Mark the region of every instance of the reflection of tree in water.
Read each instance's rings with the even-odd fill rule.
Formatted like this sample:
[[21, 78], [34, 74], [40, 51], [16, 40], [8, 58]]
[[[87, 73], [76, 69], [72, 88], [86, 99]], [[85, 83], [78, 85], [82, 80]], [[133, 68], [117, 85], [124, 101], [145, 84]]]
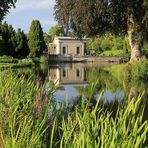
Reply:
[[141, 107], [143, 103], [145, 106], [144, 114], [143, 118], [144, 122], [146, 120], [148, 120], [148, 79], [139, 78], [141, 79], [139, 79], [132, 77], [130, 82], [129, 83], [129, 88], [131, 89], [127, 90], [128, 94], [128, 102], [129, 102], [133, 99], [135, 99], [140, 96], [142, 97], [142, 98]]
[[42, 71], [38, 68], [36, 70], [36, 83], [38, 88], [41, 88], [43, 85], [45, 80], [45, 76], [44, 76]]
[[77, 87], [77, 90], [81, 95], [86, 96], [90, 98], [94, 98], [98, 97], [98, 94], [104, 90], [107, 90], [113, 93], [115, 93], [117, 91], [121, 92], [122, 90], [123, 92], [123, 85], [122, 85], [123, 83], [118, 81], [118, 79], [113, 76], [110, 72], [101, 68], [94, 68], [90, 70], [87, 75], [88, 75], [88, 83], [90, 84], [85, 87]]
[[106, 108], [111, 109], [112, 109], [114, 115], [119, 106], [121, 107], [127, 103], [129, 103], [133, 98], [135, 99], [144, 91], [145, 91], [142, 102], [143, 103], [145, 102], [146, 105], [144, 114], [144, 118], [147, 119], [148, 119], [148, 102], [146, 98], [148, 98], [148, 81], [135, 80], [135, 78], [131, 78], [131, 77], [128, 72], [128, 70], [123, 68], [118, 71], [114, 71], [107, 69], [108, 70], [101, 68], [94, 68], [89, 71], [88, 69], [88, 75], [87, 73], [88, 79], [88, 83], [90, 84], [84, 87], [78, 87], [76, 88], [79, 94], [85, 98], [89, 99], [91, 103], [95, 105], [98, 98], [98, 94], [99, 94], [104, 90], [108, 90], [113, 93], [117, 92], [123, 92], [124, 94], [124, 99], [120, 102], [119, 103], [118, 98], [114, 98], [114, 100], [110, 102], [106, 102], [105, 104]]

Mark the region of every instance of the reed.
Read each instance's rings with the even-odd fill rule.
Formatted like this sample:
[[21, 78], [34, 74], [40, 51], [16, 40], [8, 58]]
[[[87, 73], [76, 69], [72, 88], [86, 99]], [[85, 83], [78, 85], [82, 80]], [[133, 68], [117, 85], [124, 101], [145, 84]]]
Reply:
[[[106, 109], [106, 107], [101, 100], [101, 95], [97, 102], [92, 100], [93, 97], [87, 99], [82, 97], [78, 98], [80, 99], [79, 103], [71, 108], [69, 108], [68, 103], [68, 99], [64, 105], [64, 103], [58, 106], [53, 100], [54, 99], [52, 95], [55, 88], [51, 88], [49, 92], [45, 92], [45, 86], [39, 86], [37, 81], [36, 81], [31, 77], [26, 79], [24, 76], [17, 75], [11, 71], [0, 71], [0, 140], [0, 147], [9, 148], [38, 148], [43, 147], [80, 148], [96, 148], [100, 147], [103, 148], [126, 147], [142, 147], [146, 146], [146, 141], [148, 130], [148, 121], [143, 121], [143, 116], [145, 107], [142, 95], [137, 98], [125, 101], [124, 105], [119, 106], [114, 117], [111, 110]], [[96, 88], [92, 87], [92, 91]]]
[[[10, 71], [1, 71], [0, 74], [0, 90], [1, 88], [0, 95], [0, 128], [1, 132], [0, 133], [1, 147], [10, 148], [17, 148], [28, 147], [26, 148], [40, 147], [43, 145], [44, 139], [43, 135], [48, 127], [48, 113], [47, 115], [48, 110], [47, 110], [50, 103], [50, 96], [47, 96], [49, 94], [43, 95], [42, 96], [43, 88], [39, 88], [35, 85], [36, 81], [32, 81], [32, 77], [27, 80], [24, 78], [26, 77], [14, 75], [14, 73]], [[45, 99], [46, 96], [46, 100]]]
[[[142, 96], [138, 96], [137, 100], [133, 99], [126, 104], [122, 107], [118, 107], [115, 118], [112, 116], [112, 112], [106, 110], [105, 106], [102, 106], [101, 100], [99, 98], [93, 109], [90, 109], [90, 105], [82, 99], [81, 107], [76, 106], [73, 112], [69, 114], [65, 119], [65, 117], [60, 115], [60, 121], [57, 116], [54, 126], [54, 130], [55, 139], [57, 139], [57, 133], [59, 133], [58, 136], [59, 141], [57, 141], [56, 145], [52, 145], [53, 147], [70, 148], [74, 147], [75, 148], [96, 148], [100, 147], [103, 148], [126, 147], [143, 147], [146, 145], [146, 141], [148, 130], [148, 121], [143, 121], [144, 105], [142, 102]], [[62, 121], [61, 118], [62, 117]]]

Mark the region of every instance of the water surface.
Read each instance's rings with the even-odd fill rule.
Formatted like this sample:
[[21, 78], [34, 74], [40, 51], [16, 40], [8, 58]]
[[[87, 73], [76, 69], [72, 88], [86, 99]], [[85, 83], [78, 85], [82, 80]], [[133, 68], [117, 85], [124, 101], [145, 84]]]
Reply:
[[[97, 64], [93, 63], [88, 64], [78, 63], [75, 63], [71, 64], [65, 64], [53, 65], [49, 66], [48, 71], [48, 77], [50, 81], [54, 82], [57, 88], [56, 92], [54, 94], [54, 98], [55, 98], [57, 102], [62, 102], [66, 100], [67, 97], [70, 103], [71, 103], [76, 100], [80, 96], [86, 97], [90, 97], [90, 95], [96, 99], [98, 99], [101, 93], [103, 92], [103, 97], [102, 97], [105, 101], [109, 101], [109, 102], [115, 99], [121, 100], [125, 97], [125, 93], [121, 85], [120, 86], [120, 82], [116, 81], [116, 77], [115, 77], [107, 70], [105, 70], [105, 68], [109, 68], [114, 64], [106, 63]], [[91, 85], [96, 85], [94, 86]]]

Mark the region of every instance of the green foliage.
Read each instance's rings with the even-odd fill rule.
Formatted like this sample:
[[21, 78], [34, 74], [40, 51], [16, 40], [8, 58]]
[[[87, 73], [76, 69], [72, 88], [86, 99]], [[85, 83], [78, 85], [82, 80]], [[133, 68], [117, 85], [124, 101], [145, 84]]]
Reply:
[[142, 80], [146, 82], [147, 84], [148, 78], [148, 64], [147, 59], [143, 59], [145, 58], [141, 59], [139, 60], [141, 61], [138, 61], [133, 64], [131, 68], [131, 75], [133, 79], [134, 77], [134, 81], [141, 80], [142, 82]]
[[[134, 2], [131, 0], [127, 1], [121, 0], [115, 0], [117, 1], [112, 0], [108, 1], [104, 0], [100, 1], [96, 0], [92, 1], [83, 0], [85, 1], [78, 1], [78, 0], [70, 2], [67, 0], [62, 1], [60, 0], [56, 0], [55, 9], [55, 17], [59, 24], [65, 26], [67, 25], [73, 29], [78, 36], [82, 36], [84, 35], [91, 36], [95, 36], [99, 34], [103, 34], [108, 31], [121, 34], [127, 32], [127, 26], [128, 16], [132, 14], [134, 18], [138, 21], [137, 23], [141, 30], [146, 30], [147, 32], [147, 21], [148, 15], [147, 4], [146, 0], [136, 0], [138, 1]], [[142, 25], [144, 26], [140, 26], [140, 24]]]
[[37, 20], [33, 20], [31, 24], [29, 33], [28, 34], [28, 47], [29, 45], [30, 52], [29, 56], [32, 57], [40, 56], [46, 48], [46, 46], [44, 40], [43, 33], [40, 22]]
[[2, 35], [0, 33], [0, 54], [1, 56], [4, 48], [4, 43]]
[[143, 47], [142, 49], [142, 53], [148, 60], [148, 43], [146, 42], [145, 42]]
[[65, 35], [68, 35], [70, 27], [71, 27], [71, 12], [73, 8], [74, 1], [64, 0], [65, 1], [57, 0], [55, 2], [55, 8], [54, 6], [55, 12], [55, 18], [56, 20], [59, 24], [61, 26], [65, 29]]
[[103, 36], [98, 36], [94, 38], [90, 38], [89, 43], [89, 47], [90, 53], [94, 52], [94, 53], [108, 56], [117, 55], [128, 55], [129, 51], [129, 47], [130, 48], [128, 44], [127, 37], [121, 36], [115, 36], [111, 34], [107, 33], [109, 34], [107, 34]]
[[47, 46], [47, 48], [50, 42], [51, 44], [51, 36], [49, 34], [45, 33], [44, 34], [44, 39], [45, 43]]
[[0, 90], [1, 88], [0, 97], [0, 147], [14, 148], [27, 147], [29, 148], [42, 147], [45, 140], [45, 132], [47, 129], [48, 125], [47, 120], [48, 122], [48, 114], [47, 114], [50, 102], [50, 96], [47, 92], [48, 98], [45, 102], [45, 99], [40, 92], [44, 90], [44, 86], [43, 88], [39, 88], [39, 87], [35, 85], [35, 81], [30, 76], [28, 80], [23, 76], [17, 75], [11, 71], [7, 71], [1, 71], [0, 74]]
[[0, 24], [0, 31], [2, 35], [3, 41], [3, 48], [2, 48], [0, 53], [2, 54], [0, 55], [13, 55], [15, 54], [14, 50], [15, 52], [15, 32], [12, 26], [7, 24], [5, 21], [3, 24]]
[[10, 56], [1, 56], [0, 59], [0, 69], [9, 68], [13, 68], [28, 67], [34, 67], [35, 65], [35, 64], [32, 59], [25, 59], [19, 60], [21, 59], [16, 59]]
[[123, 55], [123, 50], [108, 50], [103, 52], [99, 55], [106, 56], [123, 56], [124, 54]]
[[[142, 119], [144, 110], [144, 106], [142, 102], [142, 97], [139, 96], [136, 101], [134, 99], [127, 104], [128, 105], [124, 104], [125, 108], [119, 106], [114, 119], [112, 116], [112, 113], [108, 112], [101, 104], [100, 97], [96, 104], [91, 111], [89, 104], [83, 98], [79, 105], [75, 106], [74, 111], [66, 116], [60, 114], [56, 118], [53, 128], [52, 132], [52, 142], [53, 142], [51, 147], [67, 147], [65, 148], [78, 147], [94, 148], [103, 147], [112, 147], [110, 148], [119, 147], [131, 147], [131, 145], [135, 147], [142, 147], [146, 141], [146, 135], [148, 131], [148, 121], [143, 122]], [[57, 133], [60, 133], [58, 138]], [[57, 138], [59, 141], [56, 143]]]
[[[57, 105], [54, 101], [52, 95], [55, 90], [55, 85], [50, 85], [49, 91], [45, 93], [46, 85], [40, 86], [41, 79], [38, 74], [34, 77], [33, 75], [29, 76], [30, 71], [26, 69], [18, 71], [19, 69], [11, 71], [11, 70], [0, 71], [0, 143], [0, 147], [9, 147], [7, 148], [24, 147], [32, 148], [41, 147], [62, 147], [66, 148], [77, 147], [95, 148], [102, 147], [132, 147], [145, 147], [147, 142], [146, 140], [148, 131], [148, 121], [142, 119], [145, 111], [145, 102], [146, 98], [142, 95], [131, 100], [126, 99], [121, 102], [117, 102], [116, 110], [114, 114], [112, 110], [116, 102], [104, 104], [102, 95], [98, 96], [94, 100], [94, 95], [101, 90], [100, 84], [107, 87], [117, 88], [116, 81], [120, 81], [122, 85], [125, 80], [125, 75], [129, 72], [125, 73], [122, 71], [127, 71], [127, 65], [120, 65], [109, 68], [103, 69], [92, 69], [89, 73], [89, 85], [85, 87], [87, 97], [78, 97], [78, 103], [73, 105], [72, 110], [68, 105], [68, 99], [65, 103]], [[111, 74], [114, 74], [114, 81], [111, 77]], [[110, 86], [107, 85], [110, 79]], [[104, 79], [103, 83], [99, 80]]]
[[40, 63], [43, 63], [41, 64], [46, 63], [47, 63], [47, 57], [45, 56], [41, 56], [40, 59]]
[[0, 24], [0, 31], [2, 40], [1, 41], [0, 55], [5, 55], [12, 56], [16, 58], [23, 58], [27, 57], [27, 56], [29, 53], [28, 46], [28, 42], [25, 34], [19, 29], [18, 28], [18, 32], [15, 32], [12, 26], [7, 24], [5, 21], [3, 24]]
[[100, 38], [98, 37], [96, 38], [91, 38], [90, 37], [88, 46], [90, 55], [92, 52], [93, 52], [97, 54], [101, 53], [102, 52], [102, 48], [100, 46]]
[[3, 63], [17, 63], [18, 61], [18, 60], [10, 56], [2, 56], [0, 57], [0, 61], [1, 65]]
[[[147, 28], [148, 20], [148, 5], [146, 1], [147, 0], [135, 0], [137, 1], [129, 0], [128, 1], [122, 0], [94, 0], [90, 1], [86, 0], [80, 1], [76, 0], [71, 2], [69, 2], [69, 0], [60, 1], [62, 0], [56, 0], [55, 9], [55, 17], [61, 26], [62, 25], [66, 25], [70, 26], [70, 29], [73, 30], [76, 36], [81, 37], [85, 36], [94, 37], [98, 35], [103, 35], [106, 33], [110, 32], [115, 34], [116, 35], [124, 35], [127, 33], [129, 37], [130, 47], [131, 45], [131, 50], [135, 51], [133, 47], [139, 47], [135, 50], [139, 51], [136, 53], [132, 51], [131, 60], [135, 60], [142, 55], [140, 54], [141, 50], [141, 45], [142, 39], [148, 41], [148, 26]], [[115, 42], [120, 44], [114, 44], [115, 49], [120, 46], [121, 49], [120, 42], [121, 41]], [[135, 55], [139, 52], [139, 54], [137, 58], [137, 55]], [[106, 43], [102, 45], [105, 47]], [[111, 48], [113, 47], [108, 47]]]
[[16, 45], [15, 49], [16, 57], [19, 58], [24, 58], [28, 56], [29, 52], [29, 50], [27, 38], [23, 31], [20, 30], [22, 29], [18, 29], [18, 32], [16, 34]]
[[51, 36], [51, 41], [53, 41], [54, 37], [57, 36], [63, 36], [64, 34], [64, 28], [59, 26], [54, 26], [50, 28], [49, 32], [50, 38]]

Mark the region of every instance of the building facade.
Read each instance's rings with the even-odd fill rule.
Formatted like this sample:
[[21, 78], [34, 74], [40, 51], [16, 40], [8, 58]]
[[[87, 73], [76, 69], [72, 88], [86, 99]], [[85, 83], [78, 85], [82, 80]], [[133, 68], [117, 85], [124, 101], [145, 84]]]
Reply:
[[49, 44], [48, 53], [48, 54], [52, 56], [52, 55], [55, 56], [63, 56], [67, 57], [82, 56], [86, 55], [86, 52], [88, 39], [84, 38], [86, 39], [80, 39], [69, 37], [55, 37], [53, 41], [53, 43]]

